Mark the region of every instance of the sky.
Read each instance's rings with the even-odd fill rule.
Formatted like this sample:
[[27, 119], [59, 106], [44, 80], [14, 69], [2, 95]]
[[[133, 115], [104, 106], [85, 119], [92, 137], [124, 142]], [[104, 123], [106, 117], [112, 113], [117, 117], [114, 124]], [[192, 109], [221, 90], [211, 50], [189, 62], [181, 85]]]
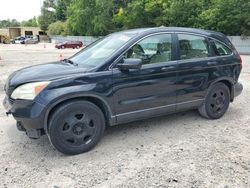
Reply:
[[0, 0], [0, 20], [9, 19], [15, 19], [19, 21], [27, 20], [39, 15], [40, 14], [40, 10], [43, 0]]

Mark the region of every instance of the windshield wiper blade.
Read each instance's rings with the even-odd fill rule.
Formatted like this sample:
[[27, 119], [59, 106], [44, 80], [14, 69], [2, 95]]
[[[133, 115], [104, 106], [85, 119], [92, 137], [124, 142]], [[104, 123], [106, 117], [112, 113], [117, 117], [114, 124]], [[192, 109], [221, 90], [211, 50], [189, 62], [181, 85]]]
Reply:
[[71, 60], [69, 59], [62, 59], [64, 60], [62, 61], [70, 64], [78, 66], [77, 65], [79, 64], [77, 64]]

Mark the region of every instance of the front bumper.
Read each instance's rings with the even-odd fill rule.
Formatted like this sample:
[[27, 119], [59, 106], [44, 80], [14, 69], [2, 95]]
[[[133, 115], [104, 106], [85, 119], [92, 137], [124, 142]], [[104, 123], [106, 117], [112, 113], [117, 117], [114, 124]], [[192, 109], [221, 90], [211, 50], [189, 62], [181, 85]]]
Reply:
[[234, 86], [234, 97], [236, 97], [240, 95], [242, 93], [243, 89], [243, 85], [239, 82], [237, 82]]
[[44, 134], [44, 124], [45, 110], [45, 106], [42, 105], [34, 101], [24, 100], [15, 100], [11, 99], [7, 96], [6, 96], [3, 101], [3, 105], [5, 108], [7, 112], [6, 113], [7, 115], [12, 114], [15, 119], [17, 122], [17, 126], [18, 130], [23, 131], [25, 131], [30, 138], [38, 138], [42, 135]]

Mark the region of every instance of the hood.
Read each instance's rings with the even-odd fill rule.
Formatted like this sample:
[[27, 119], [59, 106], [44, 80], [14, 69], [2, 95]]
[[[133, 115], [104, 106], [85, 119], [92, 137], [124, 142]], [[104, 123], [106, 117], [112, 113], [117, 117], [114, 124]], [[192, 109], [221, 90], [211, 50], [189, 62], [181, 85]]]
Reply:
[[18, 85], [25, 83], [39, 81], [45, 81], [63, 78], [70, 75], [82, 73], [86, 72], [86, 68], [81, 68], [81, 67], [66, 63], [62, 62], [54, 62], [56, 63], [51, 63], [47, 64], [37, 65], [21, 69], [15, 72], [9, 76], [8, 81], [8, 86], [12, 87], [16, 87]]

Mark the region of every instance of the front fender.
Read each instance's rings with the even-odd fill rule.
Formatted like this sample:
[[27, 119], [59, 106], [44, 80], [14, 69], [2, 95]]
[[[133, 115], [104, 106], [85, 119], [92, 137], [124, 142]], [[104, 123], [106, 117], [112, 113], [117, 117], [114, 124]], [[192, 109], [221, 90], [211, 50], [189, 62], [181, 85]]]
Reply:
[[97, 99], [102, 102], [102, 103], [108, 111], [109, 117], [113, 117], [114, 112], [113, 107], [112, 92], [112, 88], [110, 87], [105, 87], [104, 88], [103, 83], [98, 83], [91, 82], [93, 83], [74, 82], [71, 84], [69, 84], [73, 82], [68, 82], [62, 83], [52, 83], [49, 87], [44, 90], [36, 97], [35, 101], [45, 107], [43, 111], [44, 117], [44, 126], [46, 131], [47, 129], [47, 123], [49, 115], [49, 114], [53, 108], [64, 101], [65, 101], [78, 98], [83, 98], [90, 97], [96, 99]]

